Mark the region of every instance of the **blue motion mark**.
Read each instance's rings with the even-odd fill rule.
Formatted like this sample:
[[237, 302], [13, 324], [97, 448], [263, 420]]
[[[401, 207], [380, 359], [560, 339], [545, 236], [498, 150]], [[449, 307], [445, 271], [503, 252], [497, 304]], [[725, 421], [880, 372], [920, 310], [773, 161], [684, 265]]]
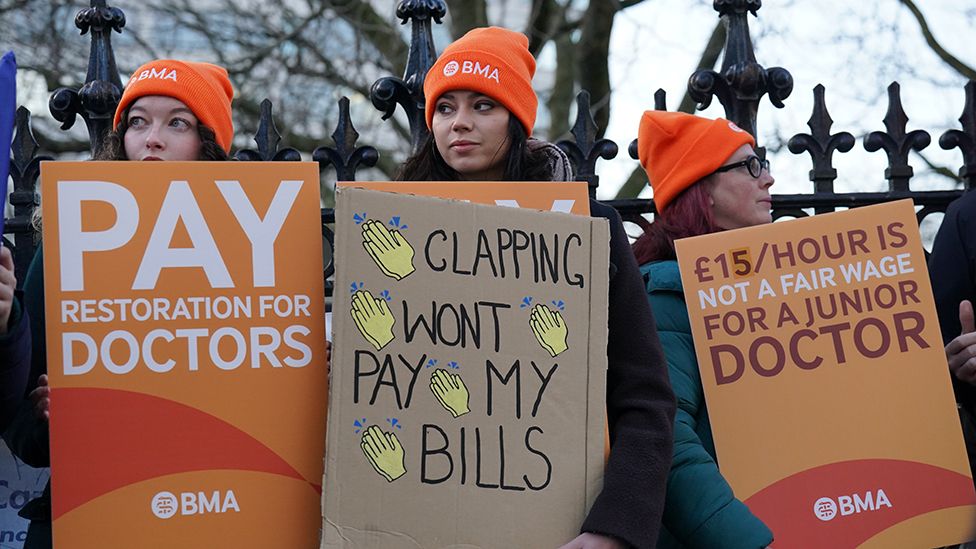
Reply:
[[358, 434], [367, 427], [367, 418], [362, 418], [355, 421], [354, 424], [355, 430], [355, 434]]
[[404, 230], [409, 227], [405, 224], [401, 224], [401, 216], [393, 216], [388, 223], [389, 225], [395, 229]]
[[523, 297], [522, 302], [521, 300], [520, 308], [524, 309], [525, 308], [530, 307], [533, 301], [533, 298], [529, 296], [525, 296], [527, 297]]
[[361, 214], [359, 213], [354, 214], [353, 218], [355, 222], [356, 225], [360, 225], [362, 223], [366, 221], [366, 212], [362, 212]]

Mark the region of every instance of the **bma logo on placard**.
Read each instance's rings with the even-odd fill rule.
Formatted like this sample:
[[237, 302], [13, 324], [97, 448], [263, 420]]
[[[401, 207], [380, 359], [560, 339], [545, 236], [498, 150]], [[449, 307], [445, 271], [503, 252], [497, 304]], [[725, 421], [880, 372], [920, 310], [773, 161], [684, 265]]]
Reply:
[[868, 491], [863, 494], [840, 495], [836, 500], [828, 497], [821, 497], [814, 503], [813, 512], [818, 519], [825, 522], [832, 520], [839, 514], [844, 517], [865, 512], [877, 511], [883, 508], [889, 508], [893, 507], [883, 489], [879, 489], [875, 492]]
[[217, 514], [231, 512], [240, 512], [240, 508], [233, 490], [227, 490], [222, 497], [220, 490], [215, 490], [209, 496], [203, 492], [181, 492], [179, 498], [171, 492], [165, 491], [157, 493], [151, 501], [151, 510], [156, 517], [162, 519], [168, 519], [178, 514], [187, 515]]

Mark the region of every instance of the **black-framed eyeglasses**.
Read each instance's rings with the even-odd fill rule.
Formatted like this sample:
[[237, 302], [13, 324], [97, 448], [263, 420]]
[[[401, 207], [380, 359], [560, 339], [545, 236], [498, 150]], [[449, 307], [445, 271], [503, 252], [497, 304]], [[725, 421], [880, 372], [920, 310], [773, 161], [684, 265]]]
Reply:
[[716, 173], [726, 172], [741, 167], [745, 166], [752, 177], [758, 179], [761, 175], [763, 170], [769, 172], [770, 166], [770, 162], [766, 159], [762, 159], [755, 155], [751, 155], [744, 160], [723, 166], [715, 170]]

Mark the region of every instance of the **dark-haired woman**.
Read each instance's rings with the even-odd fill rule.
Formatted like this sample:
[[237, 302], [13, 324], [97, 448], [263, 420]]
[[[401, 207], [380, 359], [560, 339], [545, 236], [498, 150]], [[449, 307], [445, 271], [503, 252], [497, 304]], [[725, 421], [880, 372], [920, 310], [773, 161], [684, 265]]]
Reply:
[[[591, 215], [608, 218], [611, 230], [610, 259], [608, 370], [606, 399], [611, 447], [602, 489], [582, 526], [580, 536], [565, 545], [563, 549], [650, 548], [656, 543], [664, 498], [664, 485], [670, 461], [674, 403], [651, 313], [644, 298], [640, 275], [617, 211], [591, 200]], [[419, 152], [406, 161], [398, 177], [404, 180], [504, 180], [515, 181], [538, 180], [563, 181], [574, 178], [566, 155], [554, 145], [529, 138], [536, 119], [537, 98], [530, 83], [536, 67], [525, 36], [502, 28], [476, 28], [446, 48], [425, 79], [426, 117], [431, 133]]]
[[647, 172], [658, 212], [649, 229], [634, 243], [634, 251], [643, 273], [649, 302], [654, 313], [678, 404], [674, 430], [674, 454], [668, 481], [663, 527], [658, 548], [761, 548], [772, 543], [772, 533], [734, 494], [717, 467], [715, 451], [674, 245], [677, 239], [771, 222], [769, 188], [774, 182], [767, 162], [756, 155], [752, 136], [725, 119], [712, 120], [681, 113], [646, 111], [641, 120], [638, 141], [639, 159]]
[[[105, 147], [95, 160], [183, 161], [202, 160], [228, 160], [233, 134], [231, 111], [233, 89], [225, 69], [212, 64], [164, 59], [150, 62], [136, 69], [128, 83], [115, 113], [113, 131], [106, 136]], [[36, 382], [3, 437], [14, 454], [32, 467], [49, 467], [48, 426], [50, 395], [47, 380], [42, 249], [38, 249], [25, 278], [25, 304], [30, 316], [30, 330], [32, 334], [31, 379]], [[51, 527], [50, 482], [42, 495], [28, 503], [18, 514], [31, 521], [24, 549], [51, 548]]]

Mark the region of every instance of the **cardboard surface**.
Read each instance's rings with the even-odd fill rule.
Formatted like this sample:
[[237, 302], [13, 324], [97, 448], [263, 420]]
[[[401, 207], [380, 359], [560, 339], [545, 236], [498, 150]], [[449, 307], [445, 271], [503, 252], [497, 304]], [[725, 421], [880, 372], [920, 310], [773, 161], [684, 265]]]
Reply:
[[677, 250], [720, 469], [738, 496], [773, 530], [776, 547], [936, 547], [972, 539], [976, 522], [976, 503], [912, 201], [903, 201], [681, 240]]
[[589, 206], [588, 183], [574, 181], [568, 182], [533, 181], [523, 182], [478, 182], [468, 181], [461, 183], [456, 181], [442, 182], [414, 181], [382, 181], [378, 182], [339, 182], [336, 186], [361, 188], [406, 194], [454, 199], [476, 203], [510, 207], [517, 207], [582, 215], [589, 215]]
[[54, 540], [57, 547], [318, 547], [319, 539], [321, 478], [327, 392], [321, 242], [320, 219], [317, 165], [310, 163], [254, 163], [230, 162], [150, 163], [54, 162], [42, 164], [48, 369], [52, 385], [51, 432]]
[[323, 547], [555, 547], [573, 538], [602, 483], [609, 231], [606, 220], [340, 187], [336, 196], [336, 281], [332, 378], [324, 496]]

